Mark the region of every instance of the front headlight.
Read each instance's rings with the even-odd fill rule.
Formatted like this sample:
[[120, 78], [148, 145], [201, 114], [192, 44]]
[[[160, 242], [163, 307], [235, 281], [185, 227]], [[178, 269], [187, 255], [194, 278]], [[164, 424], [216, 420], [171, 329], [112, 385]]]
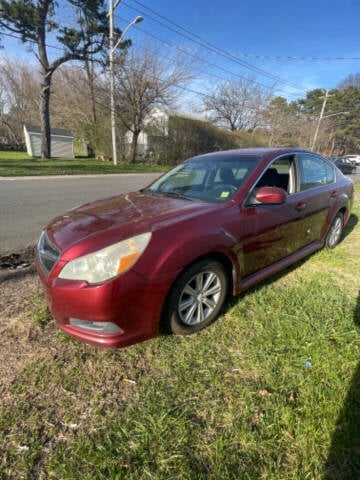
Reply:
[[99, 283], [119, 275], [127, 271], [134, 265], [141, 255], [150, 241], [151, 233], [149, 232], [125, 240], [90, 254], [78, 258], [67, 263], [59, 274], [59, 278], [63, 279], [87, 281], [89, 283]]

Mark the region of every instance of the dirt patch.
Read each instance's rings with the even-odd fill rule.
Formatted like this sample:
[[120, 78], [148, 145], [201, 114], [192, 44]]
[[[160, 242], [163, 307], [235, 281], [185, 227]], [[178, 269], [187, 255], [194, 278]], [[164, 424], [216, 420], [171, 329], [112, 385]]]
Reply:
[[[28, 246], [21, 250], [15, 252], [1, 253], [0, 256], [0, 285], [4, 282], [10, 279], [15, 279], [25, 275], [29, 273], [35, 273], [36, 270], [34, 262], [35, 252], [34, 246]], [[0, 313], [1, 311], [1, 303], [0, 305]]]
[[34, 260], [34, 246], [29, 246], [17, 252], [11, 252], [0, 255], [0, 271], [9, 270], [17, 270], [26, 268], [33, 264]]

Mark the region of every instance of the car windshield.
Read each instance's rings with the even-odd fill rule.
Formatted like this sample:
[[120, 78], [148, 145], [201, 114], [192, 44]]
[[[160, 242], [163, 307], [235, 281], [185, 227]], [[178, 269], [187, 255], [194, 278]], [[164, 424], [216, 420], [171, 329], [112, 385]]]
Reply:
[[228, 201], [232, 198], [252, 171], [260, 161], [260, 157], [255, 156], [233, 155], [232, 156], [226, 155], [223, 156], [217, 155], [202, 156], [196, 159], [191, 159], [173, 169], [153, 183], [149, 189], [152, 193], [156, 194], [180, 197], [187, 199], [199, 199], [204, 201], [220, 203]]

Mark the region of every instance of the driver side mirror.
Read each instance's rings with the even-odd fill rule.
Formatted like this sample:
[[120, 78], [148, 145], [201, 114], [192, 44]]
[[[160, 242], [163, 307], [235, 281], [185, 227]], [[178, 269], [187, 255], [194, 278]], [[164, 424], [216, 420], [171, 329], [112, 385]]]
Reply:
[[288, 196], [286, 191], [278, 187], [273, 187], [265, 186], [260, 188], [257, 192], [255, 197], [256, 201], [260, 204], [282, 204], [286, 202]]

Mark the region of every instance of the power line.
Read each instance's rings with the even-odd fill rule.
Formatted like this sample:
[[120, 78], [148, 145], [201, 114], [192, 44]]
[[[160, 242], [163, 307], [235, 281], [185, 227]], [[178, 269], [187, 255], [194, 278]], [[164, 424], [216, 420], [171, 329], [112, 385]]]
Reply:
[[[205, 59], [195, 54], [189, 52], [183, 48], [177, 46], [167, 41], [156, 35], [155, 35], [141, 27], [138, 27], [138, 29], [147, 35], [167, 45], [168, 46], [177, 50], [183, 54], [185, 54], [197, 60], [207, 64], [224, 72], [238, 77], [245, 80], [249, 80], [248, 78], [244, 76], [227, 69]], [[269, 86], [255, 80], [251, 80], [253, 82], [264, 88], [272, 90], [274, 88]], [[123, 17], [117, 17], [115, 18], [125, 20]]]
[[[138, 30], [150, 37], [180, 52], [181, 53], [189, 56], [196, 60], [208, 65], [221, 71], [229, 74], [244, 80], [251, 81], [251, 82], [271, 91], [281, 93], [286, 96], [293, 96], [298, 98], [298, 94], [286, 92], [280, 89], [275, 89], [275, 85], [271, 86], [265, 84], [258, 81], [254, 79], [249, 79], [249, 78], [218, 65], [208, 60], [203, 58], [196, 54], [191, 53], [183, 48], [173, 44], [154, 34], [141, 27], [137, 26]], [[228, 80], [213, 73], [208, 73], [206, 74], [224, 81]], [[126, 22], [130, 21], [124, 17], [116, 16], [114, 17], [119, 20]], [[146, 50], [146, 47], [141, 47]]]
[[[193, 33], [152, 9], [139, 2], [136, 0], [131, 0], [133, 1], [161, 18], [165, 19], [169, 24], [176, 25], [176, 29], [159, 20], [139, 9], [128, 4], [127, 2], [123, 1], [123, 4], [129, 8], [143, 15], [171, 31], [212, 52], [236, 63], [250, 70], [272, 79], [286, 85], [304, 92], [307, 90], [293, 82], [284, 79], [265, 70], [255, 66], [218, 47], [199, 36]], [[183, 31], [183, 34], [179, 29]]]
[[[325, 60], [329, 61], [336, 60], [360, 60], [360, 57], [328, 56], [305, 56], [283, 55], [268, 55], [262, 54], [240, 53], [239, 56], [243, 57], [265, 59], [293, 60]], [[177, 28], [181, 30], [207, 44], [211, 45], [211, 44], [196, 34], [192, 32], [165, 16], [157, 12], [153, 9], [145, 5], [138, 0], [132, 0], [132, 2], [137, 4], [156, 15]], [[131, 8], [127, 3], [128, 2], [123, 1], [123, 5], [124, 4]]]
[[[162, 39], [139, 27], [136, 27], [144, 33], [162, 42], [170, 47], [174, 48], [181, 52], [186, 54], [198, 60], [222, 71], [238, 77], [244, 79], [248, 80], [247, 78], [241, 75], [219, 66], [203, 58], [193, 54]], [[182, 86], [178, 88], [184, 91], [204, 97], [210, 98], [209, 94], [192, 89]], [[3, 31], [2, 35], [22, 41], [20, 37], [12, 33], [4, 32]], [[58, 50], [63, 51], [62, 47], [46, 43], [46, 47]], [[253, 82], [265, 88], [272, 90], [273, 88], [254, 80], [250, 80]], [[225, 80], [224, 78], [212, 73], [207, 74], [221, 80]], [[84, 69], [81, 67], [77, 67], [73, 64], [70, 68], [69, 66], [66, 68], [80, 69]], [[37, 43], [33, 40], [27, 40], [28, 43], [36, 45]], [[117, 17], [118, 19], [125, 20], [124, 18]]]
[[240, 53], [239, 56], [251, 58], [263, 59], [282, 60], [291, 60], [314, 61], [356, 61], [360, 60], [360, 57], [353, 57], [331, 56], [302, 56], [280, 55], [272, 55], [258, 54]]
[[[177, 46], [173, 45], [167, 41], [153, 34], [142, 28], [136, 27], [141, 31], [147, 35], [169, 46], [169, 47], [177, 49], [177, 50], [190, 56], [197, 60], [207, 64], [224, 72], [235, 76], [239, 78], [249, 80], [249, 79], [237, 73], [231, 71], [225, 68], [215, 64], [197, 55], [192, 54], [184, 49]], [[1, 35], [13, 38], [22, 41], [20, 37], [15, 34], [6, 32], [2, 32]], [[54, 49], [63, 52], [64, 48], [57, 45], [46, 43], [46, 47]], [[253, 82], [266, 89], [273, 90], [274, 86], [269, 86], [255, 80], [250, 80]], [[37, 42], [29, 39], [26, 43], [37, 45]], [[214, 74], [210, 74], [216, 77], [222, 80], [222, 78]], [[286, 93], [287, 96], [291, 96], [296, 94]], [[116, 16], [117, 19], [125, 20], [126, 19]], [[275, 90], [281, 93], [286, 94], [280, 90]]]
[[[190, 53], [185, 50], [174, 45], [170, 44], [164, 40], [168, 45], [178, 50], [182, 53], [184, 53], [198, 60], [222, 71], [228, 73], [232, 75], [256, 84], [270, 90], [273, 94], [274, 92], [286, 94], [288, 96], [295, 96], [298, 98], [295, 94], [287, 93], [269, 86], [260, 83], [224, 68], [220, 66], [210, 62], [203, 58], [196, 55]], [[177, 64], [176, 59], [170, 58], [164, 55], [160, 55], [158, 50], [155, 52], [149, 48], [145, 47], [144, 45], [137, 41], [132, 41], [132, 45], [136, 45], [146, 52], [149, 52], [150, 55], [165, 59], [171, 64]], [[222, 82], [226, 82], [228, 79], [222, 76], [216, 74], [212, 72], [206, 72], [205, 75], [216, 78], [222, 81]], [[159, 37], [154, 37], [160, 40]], [[148, 34], [152, 36], [154, 35]]]
[[[237, 73], [231, 71], [227, 69], [205, 59], [197, 55], [191, 53], [184, 49], [174, 45], [167, 41], [149, 32], [144, 29], [137, 26], [138, 29], [144, 33], [178, 51], [221, 71], [228, 73], [242, 79], [249, 80], [249, 79]], [[22, 41], [21, 37], [20, 37], [15, 34], [7, 32], [2, 32], [1, 35], [2, 35]], [[255, 80], [251, 79], [250, 81], [266, 89], [273, 90], [273, 87], [264, 84]], [[61, 51], [65, 49], [57, 45], [46, 43], [46, 47]], [[195, 93], [201, 96], [209, 96], [208, 94], [194, 90], [189, 89], [188, 91], [191, 93]], [[225, 80], [224, 78], [217, 75], [213, 73], [206, 73], [220, 80]], [[37, 42], [30, 39], [26, 42], [37, 46]], [[122, 20], [127, 21], [127, 20], [121, 17], [115, 17]], [[282, 94], [281, 90], [275, 90], [281, 92]], [[185, 87], [182, 88], [184, 91]]]

